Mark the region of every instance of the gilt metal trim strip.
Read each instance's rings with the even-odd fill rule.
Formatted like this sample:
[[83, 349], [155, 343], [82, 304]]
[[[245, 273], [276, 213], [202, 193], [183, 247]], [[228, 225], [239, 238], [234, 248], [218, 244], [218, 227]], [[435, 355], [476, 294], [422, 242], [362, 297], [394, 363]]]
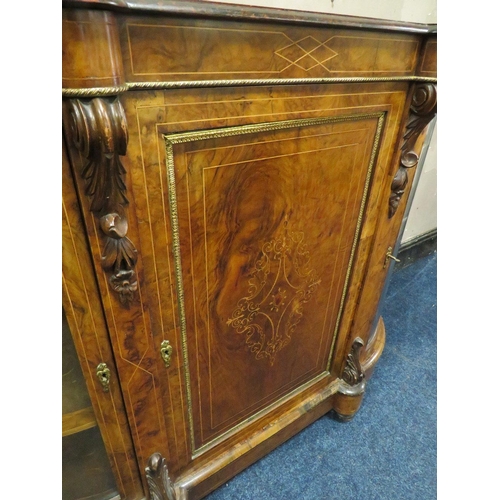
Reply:
[[341, 316], [348, 290], [349, 284], [349, 280], [359, 239], [368, 193], [375, 162], [379, 149], [380, 138], [382, 133], [385, 118], [385, 114], [379, 114], [378, 122], [369, 164], [362, 199], [360, 211], [358, 217], [355, 233], [354, 242], [351, 251], [346, 279], [342, 293], [339, 312], [334, 332], [334, 336], [329, 357], [328, 370], [330, 370], [336, 338], [340, 324]]
[[65, 97], [75, 98], [76, 97], [88, 97], [86, 98], [98, 97], [116, 95], [126, 92], [129, 88], [127, 84], [113, 87], [104, 87], [82, 88], [62, 88], [62, 96]]
[[[347, 293], [356, 250], [360, 235], [360, 231], [373, 170], [379, 148], [379, 144], [385, 117], [385, 112], [348, 115], [332, 117], [297, 119], [229, 127], [220, 129], [195, 131], [164, 135], [166, 150], [168, 192], [172, 233], [172, 241], [177, 297], [179, 310], [184, 379], [186, 387], [186, 397], [188, 409], [188, 421], [193, 457], [198, 455], [207, 448], [208, 442], [197, 450], [195, 445], [193, 411], [188, 353], [186, 311], [185, 311], [179, 224], [173, 147], [177, 144], [209, 139], [235, 136], [253, 133], [290, 129], [298, 127], [360, 120], [374, 118], [378, 119], [375, 135], [362, 197], [360, 210], [357, 221], [354, 239], [347, 270], [337, 319], [332, 339], [327, 370], [330, 370], [335, 343]], [[234, 433], [248, 423], [247, 419], [225, 432], [224, 436]], [[307, 381], [295, 390], [298, 391], [311, 382]], [[221, 435], [212, 440], [219, 443]]]
[[115, 95], [135, 90], [160, 90], [190, 88], [223, 87], [255, 86], [278, 85], [322, 84], [343, 83], [366, 83], [389, 82], [420, 82], [437, 83], [437, 78], [411, 75], [412, 76], [366, 77], [335, 77], [313, 78], [265, 79], [209, 80], [177, 81], [149, 82], [128, 82], [123, 85], [115, 87], [75, 88], [62, 88], [62, 97], [93, 97], [111, 95]]

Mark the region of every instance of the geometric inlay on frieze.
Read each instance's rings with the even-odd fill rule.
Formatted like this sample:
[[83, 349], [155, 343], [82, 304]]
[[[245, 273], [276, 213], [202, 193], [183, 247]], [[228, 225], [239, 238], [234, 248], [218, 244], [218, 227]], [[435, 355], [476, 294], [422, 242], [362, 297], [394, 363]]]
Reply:
[[246, 345], [257, 359], [267, 358], [271, 365], [275, 363], [276, 356], [292, 339], [295, 330], [301, 321], [305, 304], [309, 302], [321, 281], [314, 270], [310, 268], [310, 255], [304, 242], [304, 232], [294, 231], [289, 227], [289, 222], [286, 218], [274, 238], [263, 244], [261, 251], [250, 273], [247, 295], [239, 300], [231, 316], [227, 321], [227, 325], [233, 327], [238, 334], [245, 335]]
[[330, 39], [325, 42], [321, 42], [310, 36], [308, 36], [302, 39], [276, 51], [275, 54], [281, 57], [290, 63], [306, 71], [318, 66], [322, 66], [325, 70], [332, 71], [324, 64], [339, 55], [325, 44], [332, 39]]

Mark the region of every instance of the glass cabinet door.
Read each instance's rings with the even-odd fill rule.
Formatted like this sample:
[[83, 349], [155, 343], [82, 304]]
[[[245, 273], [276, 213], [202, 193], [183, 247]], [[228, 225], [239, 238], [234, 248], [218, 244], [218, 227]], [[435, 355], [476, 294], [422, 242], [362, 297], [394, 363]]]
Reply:
[[63, 310], [62, 331], [62, 346], [63, 350], [62, 367], [62, 500], [107, 500], [120, 498], [99, 428], [97, 424], [75, 347], [65, 315]]

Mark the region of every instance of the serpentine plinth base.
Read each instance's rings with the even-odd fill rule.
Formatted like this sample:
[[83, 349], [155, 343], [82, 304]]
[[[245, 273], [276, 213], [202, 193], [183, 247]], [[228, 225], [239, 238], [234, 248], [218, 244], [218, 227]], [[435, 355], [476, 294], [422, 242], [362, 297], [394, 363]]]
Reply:
[[361, 351], [360, 356], [360, 362], [364, 372], [366, 381], [370, 378], [385, 346], [385, 341], [386, 335], [384, 322], [382, 317], [379, 317], [376, 329], [368, 341], [366, 348]]
[[366, 383], [364, 380], [353, 387], [342, 381], [339, 391], [333, 396], [332, 400], [333, 404], [332, 403], [333, 414], [337, 420], [344, 422], [352, 420], [360, 407], [365, 391]]

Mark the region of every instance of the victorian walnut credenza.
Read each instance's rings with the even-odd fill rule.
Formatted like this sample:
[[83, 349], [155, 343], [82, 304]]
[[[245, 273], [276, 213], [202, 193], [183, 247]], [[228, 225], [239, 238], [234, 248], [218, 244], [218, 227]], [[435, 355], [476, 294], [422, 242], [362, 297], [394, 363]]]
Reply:
[[436, 27], [360, 18], [197, 2], [141, 0], [82, 0], [63, 3], [62, 41], [63, 99], [63, 499], [199, 499], [330, 410], [343, 420], [352, 418], [361, 404], [366, 384], [384, 347], [385, 329], [377, 311], [427, 127], [436, 113]]

